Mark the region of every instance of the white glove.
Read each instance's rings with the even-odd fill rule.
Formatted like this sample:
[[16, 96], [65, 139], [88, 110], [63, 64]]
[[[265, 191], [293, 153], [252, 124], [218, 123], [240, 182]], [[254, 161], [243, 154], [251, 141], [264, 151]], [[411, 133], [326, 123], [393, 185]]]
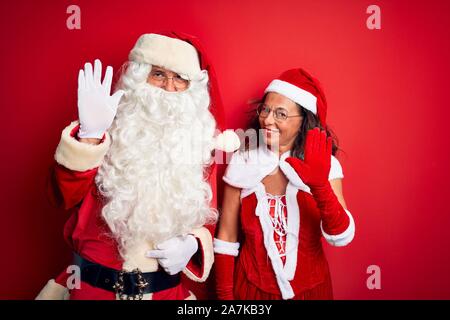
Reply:
[[186, 266], [191, 258], [198, 250], [198, 244], [196, 238], [190, 234], [185, 236], [178, 236], [165, 241], [156, 246], [157, 250], [151, 250], [146, 252], [146, 257], [151, 258], [155, 258], [161, 266], [168, 274], [173, 275], [182, 271]]
[[80, 124], [80, 128], [78, 134], [78, 138], [96, 138], [101, 139], [106, 131], [111, 125], [116, 113], [119, 102], [125, 91], [119, 90], [110, 97], [113, 70], [111, 66], [107, 66], [104, 79], [101, 84], [102, 66], [100, 60], [96, 59], [94, 65], [93, 71], [91, 63], [86, 63], [85, 68], [80, 70], [78, 80], [78, 111]]

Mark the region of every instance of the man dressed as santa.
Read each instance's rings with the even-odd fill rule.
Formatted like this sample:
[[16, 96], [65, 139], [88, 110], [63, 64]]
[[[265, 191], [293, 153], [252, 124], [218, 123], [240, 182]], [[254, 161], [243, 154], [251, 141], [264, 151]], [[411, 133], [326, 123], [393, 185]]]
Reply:
[[[102, 64], [96, 59], [94, 66], [87, 62], [78, 77], [78, 107], [79, 121], [74, 122], [63, 131], [55, 156], [52, 190], [57, 200], [72, 213], [64, 229], [65, 238], [80, 257], [81, 285], [70, 291], [70, 299], [187, 299], [195, 297], [180, 280], [182, 273], [194, 281], [203, 282], [208, 277], [213, 261], [212, 236], [204, 226], [215, 222], [217, 214], [211, 203], [215, 186], [211, 183], [212, 153], [215, 147], [215, 132], [220, 118], [221, 104], [213, 72], [196, 39], [188, 35], [172, 33], [168, 35], [143, 34], [130, 53], [114, 94], [111, 94], [112, 68], [107, 66], [102, 82]], [[66, 293], [66, 280], [71, 274], [64, 271], [55, 280], [51, 279], [40, 293], [37, 299], [56, 299]]]

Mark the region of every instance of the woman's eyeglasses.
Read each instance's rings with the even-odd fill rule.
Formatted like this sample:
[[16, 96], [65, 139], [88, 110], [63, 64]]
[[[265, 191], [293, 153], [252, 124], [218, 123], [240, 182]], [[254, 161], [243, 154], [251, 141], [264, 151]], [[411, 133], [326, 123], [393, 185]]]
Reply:
[[165, 85], [170, 78], [173, 82], [174, 87], [178, 89], [186, 89], [189, 85], [189, 80], [183, 79], [180, 75], [176, 74], [170, 77], [165, 72], [158, 70], [152, 70], [149, 75], [152, 80], [158, 85]]
[[259, 103], [257, 107], [256, 111], [259, 117], [264, 118], [268, 117], [270, 113], [270, 112], [274, 111], [273, 112], [273, 115], [276, 121], [284, 121], [291, 117], [299, 117], [303, 116], [301, 114], [295, 115], [289, 115], [288, 111], [286, 109], [279, 107], [272, 110], [271, 108], [263, 103]]

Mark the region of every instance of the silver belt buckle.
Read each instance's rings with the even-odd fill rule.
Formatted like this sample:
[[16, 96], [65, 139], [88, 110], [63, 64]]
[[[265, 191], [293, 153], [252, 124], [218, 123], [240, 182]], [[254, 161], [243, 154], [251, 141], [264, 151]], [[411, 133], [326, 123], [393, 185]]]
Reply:
[[[143, 298], [144, 290], [150, 285], [143, 276], [141, 271], [137, 268], [130, 272], [124, 271], [126, 270], [121, 270], [118, 275], [118, 279], [116, 283], [115, 283], [113, 287], [116, 293], [120, 300], [142, 300]], [[139, 293], [134, 295], [130, 295], [124, 294], [124, 274], [131, 273], [132, 277], [134, 274], [137, 278], [137, 285]]]

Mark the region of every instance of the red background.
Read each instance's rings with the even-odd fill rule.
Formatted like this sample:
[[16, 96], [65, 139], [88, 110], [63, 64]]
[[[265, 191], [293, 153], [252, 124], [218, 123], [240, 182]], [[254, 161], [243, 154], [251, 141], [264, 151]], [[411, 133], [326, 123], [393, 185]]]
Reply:
[[[62, 128], [76, 117], [76, 81], [78, 70], [86, 62], [99, 58], [106, 64], [119, 68], [140, 34], [175, 29], [196, 35], [200, 38], [215, 66], [224, 101], [228, 128], [238, 128], [244, 125], [246, 101], [259, 96], [269, 81], [285, 69], [302, 66], [322, 81], [329, 104], [328, 122], [337, 134], [344, 152], [339, 157], [344, 168], [344, 194], [348, 205], [356, 220], [356, 238], [347, 248], [326, 247], [334, 281], [335, 297], [341, 299], [450, 299], [449, 204], [450, 152], [448, 138], [449, 96], [450, 1], [276, 1], [178, 1], [0, 1], [1, 52], [1, 106], [0, 110], [2, 155], [1, 160], [1, 239], [0, 299], [33, 298], [49, 278], [54, 276], [72, 257], [62, 238], [62, 227], [67, 216], [49, 205], [44, 194], [45, 180]], [[381, 7], [382, 30], [368, 30], [366, 8], [373, 3]], [[67, 30], [67, 6], [75, 4], [81, 8], [81, 30]], [[372, 264], [381, 268], [381, 290], [369, 290], [366, 285], [367, 269]]]

